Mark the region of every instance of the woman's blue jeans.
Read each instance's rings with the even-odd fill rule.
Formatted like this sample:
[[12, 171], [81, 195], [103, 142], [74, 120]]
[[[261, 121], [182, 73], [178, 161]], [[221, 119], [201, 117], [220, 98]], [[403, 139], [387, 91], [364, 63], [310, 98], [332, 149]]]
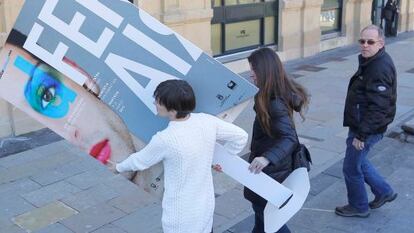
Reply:
[[379, 175], [379, 174], [367, 158], [367, 154], [373, 146], [383, 138], [383, 134], [379, 134], [369, 135], [364, 142], [364, 150], [357, 150], [352, 144], [355, 134], [350, 130], [346, 141], [347, 147], [343, 167], [343, 172], [347, 189], [348, 203], [359, 211], [364, 212], [368, 210], [368, 198], [365, 186], [365, 182], [369, 185], [373, 194], [377, 197], [382, 197], [393, 192], [392, 188], [385, 181], [383, 177]]

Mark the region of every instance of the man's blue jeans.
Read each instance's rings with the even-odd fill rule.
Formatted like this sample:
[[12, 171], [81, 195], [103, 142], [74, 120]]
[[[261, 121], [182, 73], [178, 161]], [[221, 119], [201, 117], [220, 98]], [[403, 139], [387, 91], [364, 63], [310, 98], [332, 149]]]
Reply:
[[355, 134], [350, 130], [346, 142], [347, 145], [345, 157], [343, 165], [343, 174], [344, 174], [347, 191], [348, 200], [349, 204], [360, 212], [364, 212], [368, 210], [368, 198], [364, 182], [369, 185], [373, 194], [377, 197], [382, 197], [393, 192], [392, 188], [385, 181], [379, 174], [367, 158], [367, 154], [372, 147], [383, 138], [383, 134], [379, 134], [369, 135], [364, 142], [364, 150], [357, 150], [352, 144]]

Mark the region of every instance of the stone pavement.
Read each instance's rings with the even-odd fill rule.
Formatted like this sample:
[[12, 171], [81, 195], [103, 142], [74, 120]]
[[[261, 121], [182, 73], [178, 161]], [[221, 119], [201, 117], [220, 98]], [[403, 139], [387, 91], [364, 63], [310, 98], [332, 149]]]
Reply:
[[[154, 199], [119, 175], [115, 176], [98, 163], [48, 130], [43, 130], [16, 138], [0, 139], [0, 233], [19, 232], [61, 232], [130, 233], [161, 232], [160, 216], [161, 212], [160, 202]], [[344, 99], [349, 78], [356, 69], [358, 48], [354, 45], [342, 48], [325, 52], [313, 57], [286, 62], [287, 71], [308, 89], [312, 96], [311, 104], [305, 122], [297, 121], [298, 131], [301, 141], [308, 145], [313, 157], [314, 165], [310, 174], [312, 187], [311, 193], [304, 207], [289, 223], [294, 232], [412, 232], [413, 224], [410, 220], [413, 215], [409, 215], [412, 199], [413, 182], [409, 179], [414, 167], [414, 160], [411, 153], [413, 145], [386, 137], [375, 149], [373, 159], [383, 173], [400, 194], [396, 201], [372, 213], [369, 219], [348, 219], [337, 217], [333, 214], [333, 208], [345, 202], [344, 185], [341, 173], [341, 161], [344, 156], [346, 129], [342, 127], [342, 115]], [[400, 126], [414, 115], [414, 66], [412, 62], [414, 51], [414, 33], [404, 33], [388, 41], [387, 50], [394, 59], [398, 72], [398, 89], [399, 93], [396, 119], [388, 133], [391, 137], [403, 136]], [[214, 232], [250, 232], [252, 221], [252, 211], [248, 202], [243, 199], [241, 186], [223, 174], [215, 174], [216, 209], [214, 219]], [[251, 103], [236, 120], [236, 124], [251, 132], [254, 114]], [[246, 71], [242, 76], [248, 77]]]
[[[293, 232], [304, 233], [371, 233], [375, 232], [382, 233], [409, 233], [413, 232], [414, 226], [412, 208], [414, 208], [414, 182], [412, 176], [414, 169], [414, 144], [408, 143], [403, 143], [397, 140], [386, 137], [379, 144], [374, 147], [372, 152], [369, 156], [371, 160], [376, 166], [379, 171], [393, 187], [398, 194], [397, 198], [394, 202], [385, 204], [382, 208], [371, 210], [371, 214], [369, 218], [347, 218], [338, 216], [334, 214], [334, 207], [341, 205], [346, 204], [346, 190], [342, 173], [342, 161], [336, 163], [328, 169], [311, 179], [311, 190], [307, 200], [302, 210], [289, 221], [288, 225]], [[226, 233], [248, 233], [253, 226], [254, 222], [254, 216], [250, 216], [227, 230]], [[371, 194], [370, 201], [374, 198]]]

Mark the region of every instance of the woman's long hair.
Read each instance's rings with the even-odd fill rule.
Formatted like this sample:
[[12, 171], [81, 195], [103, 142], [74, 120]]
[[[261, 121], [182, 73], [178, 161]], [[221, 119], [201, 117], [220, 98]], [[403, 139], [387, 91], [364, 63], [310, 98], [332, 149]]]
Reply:
[[[293, 123], [293, 112], [294, 110], [300, 113], [302, 119], [304, 119], [303, 110], [307, 107], [309, 100], [308, 95], [304, 87], [288, 77], [278, 56], [274, 51], [268, 48], [260, 48], [252, 53], [248, 58], [251, 67], [256, 76], [256, 84], [259, 90], [255, 97], [255, 107], [258, 118], [261, 125], [267, 134], [272, 137], [271, 128], [271, 120], [269, 110], [270, 102], [272, 98], [281, 98], [288, 108], [289, 116]], [[296, 103], [299, 99], [300, 103]]]

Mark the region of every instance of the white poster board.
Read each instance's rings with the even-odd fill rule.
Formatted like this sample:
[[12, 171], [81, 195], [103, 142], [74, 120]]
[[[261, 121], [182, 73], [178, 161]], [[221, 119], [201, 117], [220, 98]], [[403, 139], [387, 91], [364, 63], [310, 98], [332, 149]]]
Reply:
[[304, 203], [307, 197], [310, 190], [310, 185], [308, 173], [306, 168], [298, 168], [291, 173], [282, 184], [287, 188], [293, 191], [293, 195], [286, 205], [279, 209], [279, 206], [269, 202], [266, 206], [264, 212], [264, 216], [265, 232], [275, 232], [279, 230], [282, 226], [300, 210]]

